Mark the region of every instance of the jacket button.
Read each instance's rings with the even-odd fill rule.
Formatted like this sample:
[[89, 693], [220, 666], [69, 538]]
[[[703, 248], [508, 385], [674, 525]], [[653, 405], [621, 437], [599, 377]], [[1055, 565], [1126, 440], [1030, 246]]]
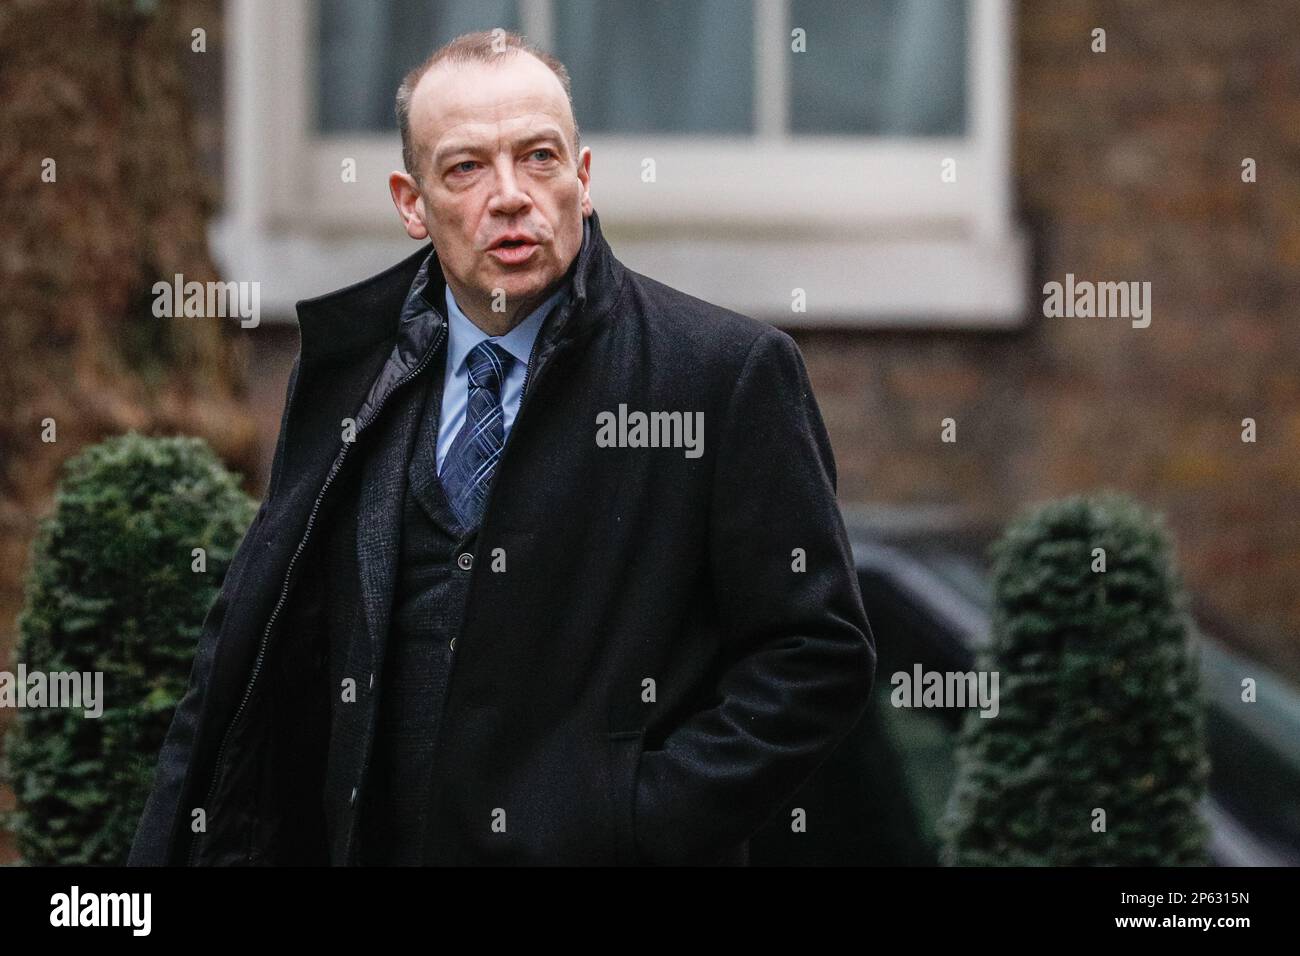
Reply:
[[354, 786], [352, 789], [350, 799], [350, 806], [355, 806], [356, 800], [358, 793], [358, 788]]
[[460, 554], [457, 560], [458, 566], [463, 570], [471, 570], [473, 563], [473, 555], [465, 551], [465, 553]]
[[456, 638], [452, 638], [449, 643], [449, 648], [453, 650], [454, 650], [455, 645], [456, 641]]

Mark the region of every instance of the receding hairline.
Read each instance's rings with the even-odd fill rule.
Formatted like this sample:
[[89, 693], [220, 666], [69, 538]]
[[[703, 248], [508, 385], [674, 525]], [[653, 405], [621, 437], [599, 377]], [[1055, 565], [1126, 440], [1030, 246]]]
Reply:
[[[576, 117], [568, 71], [558, 59], [530, 43], [520, 34], [507, 31], [492, 30], [462, 35], [432, 53], [425, 61], [408, 72], [399, 86], [396, 95], [396, 113], [402, 140], [403, 163], [408, 174], [420, 180], [420, 162], [424, 151], [411, 130], [411, 113], [414, 95], [421, 81], [432, 71], [444, 66], [451, 67], [463, 64], [501, 65], [521, 54], [526, 54], [548, 68], [560, 83], [568, 108], [568, 119], [572, 134], [570, 142], [576, 165], [581, 147], [581, 133]], [[559, 130], [565, 139], [562, 117]]]

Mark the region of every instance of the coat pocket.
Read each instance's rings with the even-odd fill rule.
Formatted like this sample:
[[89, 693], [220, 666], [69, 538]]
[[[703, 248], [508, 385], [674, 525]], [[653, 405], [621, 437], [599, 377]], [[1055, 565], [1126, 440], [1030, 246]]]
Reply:
[[621, 866], [637, 865], [641, 862], [636, 847], [635, 812], [637, 777], [643, 746], [644, 730], [610, 732], [607, 739], [610, 769], [608, 795], [614, 836], [614, 864]]

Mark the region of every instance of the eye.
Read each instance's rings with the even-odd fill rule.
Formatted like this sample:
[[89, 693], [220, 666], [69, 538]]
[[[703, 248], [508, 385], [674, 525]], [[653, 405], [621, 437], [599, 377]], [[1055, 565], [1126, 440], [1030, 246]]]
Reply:
[[538, 148], [534, 150], [529, 154], [536, 158], [538, 154], [543, 154], [543, 160], [555, 156], [554, 152], [548, 148]]
[[[472, 171], [472, 168], [478, 164], [474, 161], [470, 160], [465, 160], [454, 165], [452, 169], [453, 172], [468, 172]], [[471, 167], [467, 169], [461, 167]]]

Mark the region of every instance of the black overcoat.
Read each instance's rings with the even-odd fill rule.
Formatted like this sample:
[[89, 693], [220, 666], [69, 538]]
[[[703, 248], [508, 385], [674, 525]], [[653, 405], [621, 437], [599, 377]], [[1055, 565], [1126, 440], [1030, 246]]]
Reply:
[[[593, 212], [570, 273], [572, 294], [548, 316], [538, 337], [521, 405], [498, 467], [469, 568], [468, 594], [434, 755], [430, 817], [438, 821], [437, 859], [454, 864], [746, 863], [749, 838], [806, 780], [863, 714], [873, 682], [876, 654], [837, 500], [833, 453], [800, 353], [788, 334], [627, 269], [614, 255]], [[364, 460], [386, 403], [425, 367], [445, 331], [441, 308], [416, 321], [403, 305], [429, 246], [365, 282], [297, 304], [301, 348], [291, 374], [268, 493], [204, 622], [189, 685], [168, 731], [129, 859], [132, 865], [352, 863], [353, 822], [365, 797], [396, 554], [385, 531], [396, 519], [397, 505], [372, 494], [330, 498]], [[638, 447], [636, 432], [616, 429], [620, 445], [596, 440], [609, 414], [633, 424], [635, 412], [703, 413], [702, 454], [680, 447]], [[327, 630], [349, 627], [367, 644], [371, 674], [360, 673], [347, 727], [331, 720]], [[319, 540], [339, 527], [357, 538], [358, 580], [325, 580]], [[320, 590], [347, 587], [358, 594], [357, 612], [320, 618]], [[426, 299], [441, 303], [445, 281], [434, 257]]]

